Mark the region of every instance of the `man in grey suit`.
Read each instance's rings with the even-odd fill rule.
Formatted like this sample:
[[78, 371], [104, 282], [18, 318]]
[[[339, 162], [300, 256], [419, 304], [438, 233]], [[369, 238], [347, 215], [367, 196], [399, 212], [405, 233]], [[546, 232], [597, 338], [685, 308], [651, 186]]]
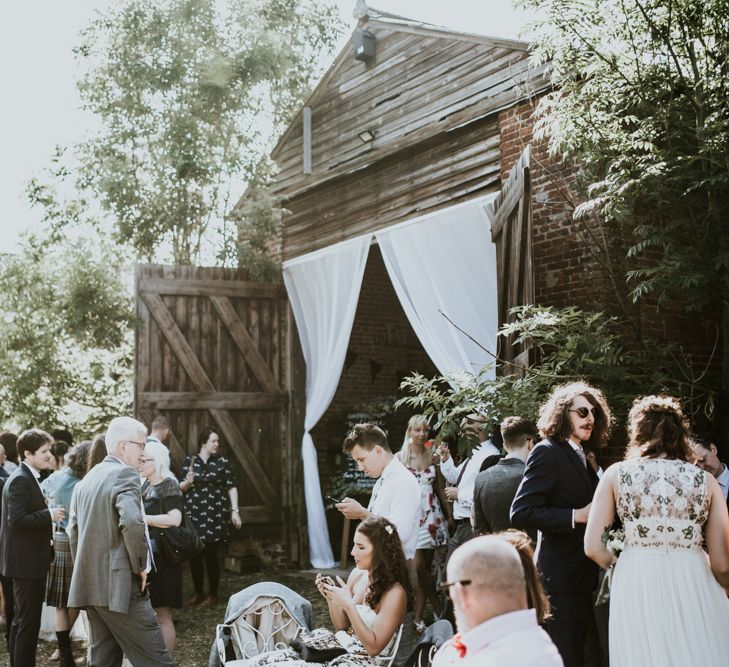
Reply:
[[[500, 426], [503, 442], [507, 455], [495, 464], [477, 475], [475, 483], [472, 520], [475, 535], [499, 532], [512, 527], [510, 519], [510, 509], [523, 475], [527, 458], [538, 437], [536, 426], [525, 418], [512, 416], [504, 419]], [[529, 534], [533, 541], [537, 535]]]
[[144, 517], [138, 469], [145, 445], [147, 430], [143, 424], [129, 417], [119, 417], [112, 420], [106, 432], [107, 457], [90, 471], [76, 487], [71, 504], [68, 530], [74, 566], [67, 606], [86, 609], [89, 623], [88, 667], [120, 667], [124, 654], [135, 667], [172, 666], [174, 662], [165, 647], [159, 625], [146, 590], [147, 575], [152, 566], [152, 557]]

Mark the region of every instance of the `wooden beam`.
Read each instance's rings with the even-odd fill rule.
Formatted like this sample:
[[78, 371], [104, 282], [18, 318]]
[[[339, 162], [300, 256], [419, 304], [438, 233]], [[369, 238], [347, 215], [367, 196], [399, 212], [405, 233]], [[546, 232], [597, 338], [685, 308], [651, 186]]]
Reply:
[[239, 508], [241, 521], [243, 525], [252, 524], [260, 524], [281, 523], [283, 519], [280, 511], [270, 507], [262, 506], [241, 506]]
[[257, 283], [242, 281], [223, 280], [179, 279], [169, 280], [161, 278], [140, 278], [138, 292], [165, 295], [212, 296], [270, 298], [278, 298], [285, 292], [282, 283]]
[[284, 392], [142, 392], [138, 395], [141, 407], [153, 407], [159, 409], [171, 409], [200, 410], [211, 409], [240, 410], [278, 410], [285, 406], [288, 400], [288, 394]]
[[[159, 326], [161, 332], [192, 382], [199, 392], [215, 392], [215, 388], [160, 296], [156, 294], [141, 292], [140, 296], [148, 307], [150, 313]], [[234, 421], [227, 411], [219, 409], [210, 409], [210, 413], [218, 424], [229, 445], [238, 457], [251, 482], [266, 504], [274, 506], [278, 504], [278, 499], [267, 477]]]
[[303, 110], [303, 174], [312, 174], [312, 111], [310, 106], [305, 106]]
[[266, 391], [271, 392], [279, 392], [280, 388], [276, 379], [265, 361], [260, 354], [254, 341], [238, 316], [229, 299], [222, 296], [212, 296], [211, 300], [219, 316], [227, 328], [230, 335], [256, 377]]

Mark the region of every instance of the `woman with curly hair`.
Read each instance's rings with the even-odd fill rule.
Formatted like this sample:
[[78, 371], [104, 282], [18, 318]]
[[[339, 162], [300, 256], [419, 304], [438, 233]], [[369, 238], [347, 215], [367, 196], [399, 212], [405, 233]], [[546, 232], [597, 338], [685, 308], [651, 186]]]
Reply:
[[[720, 487], [712, 476], [691, 463], [693, 459], [687, 423], [677, 399], [664, 396], [648, 396], [635, 401], [628, 417], [629, 442], [625, 460], [611, 467], [601, 479], [590, 514], [584, 541], [586, 554], [605, 569], [612, 568], [609, 631], [609, 659], [612, 667], [677, 667], [685, 665], [725, 666], [729, 652], [729, 601], [725, 592], [729, 589], [729, 514]], [[618, 518], [622, 522], [625, 536], [619, 558], [607, 548], [602, 536]]]
[[[356, 567], [350, 574], [346, 583], [338, 576], [336, 582], [330, 577], [318, 573], [315, 579], [317, 589], [327, 602], [330, 619], [336, 631], [349, 631], [360, 644], [357, 657], [347, 656], [347, 664], [374, 665], [368, 657], [391, 655], [398, 631], [408, 611], [412, 610], [414, 598], [410, 577], [401, 542], [394, 524], [382, 517], [372, 516], [360, 523], [355, 533], [352, 554]], [[298, 667], [308, 665], [290, 648], [262, 654], [245, 662], [246, 667], [260, 667], [271, 664]], [[331, 665], [339, 664], [343, 658], [331, 660]], [[314, 633], [327, 632], [315, 629]]]

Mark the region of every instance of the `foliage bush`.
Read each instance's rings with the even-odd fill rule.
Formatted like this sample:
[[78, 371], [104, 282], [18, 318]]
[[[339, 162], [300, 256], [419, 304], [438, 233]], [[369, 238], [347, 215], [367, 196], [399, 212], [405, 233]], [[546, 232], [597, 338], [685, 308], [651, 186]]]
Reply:
[[689, 414], [711, 413], [715, 401], [711, 388], [703, 385], [701, 373], [697, 378], [684, 374], [685, 356], [679, 347], [647, 343], [638, 349], [627, 347], [619, 319], [574, 308], [558, 309], [529, 306], [514, 309], [511, 313], [513, 322], [504, 326], [497, 334], [501, 337], [513, 336], [516, 344], [530, 343], [534, 351], [537, 362], [525, 369], [499, 365], [499, 373], [494, 378], [494, 367], [486, 367], [477, 375], [461, 371], [431, 378], [416, 373], [403, 381], [401, 388], [410, 395], [398, 401], [432, 417], [432, 423], [440, 439], [458, 434], [461, 451], [469, 445], [460, 430], [460, 421], [469, 414], [480, 412], [496, 425], [506, 416], [519, 415], [536, 420], [540, 406], [555, 385], [581, 379], [602, 389], [610, 404], [618, 429], [623, 425], [633, 399], [640, 395], [665, 392], [683, 397]]

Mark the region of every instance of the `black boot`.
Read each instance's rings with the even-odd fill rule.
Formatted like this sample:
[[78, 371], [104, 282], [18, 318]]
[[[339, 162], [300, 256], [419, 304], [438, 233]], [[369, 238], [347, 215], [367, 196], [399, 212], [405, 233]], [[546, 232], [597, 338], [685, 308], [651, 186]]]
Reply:
[[59, 667], [76, 667], [76, 665], [72, 652], [70, 640], [70, 631], [56, 631], [57, 636], [60, 659]]

